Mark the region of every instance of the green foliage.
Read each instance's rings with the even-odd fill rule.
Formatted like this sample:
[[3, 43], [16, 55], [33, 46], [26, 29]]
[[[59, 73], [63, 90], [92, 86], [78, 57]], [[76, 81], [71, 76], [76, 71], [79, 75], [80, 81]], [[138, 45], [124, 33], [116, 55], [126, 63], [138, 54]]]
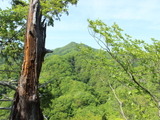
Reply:
[[[123, 31], [115, 22], [111, 27], [99, 20], [93, 21], [88, 19], [91, 34], [97, 41], [102, 48], [102, 50], [97, 50], [82, 44], [71, 43], [64, 47], [55, 49], [53, 54], [47, 55], [44, 62], [40, 79], [40, 89], [41, 105], [45, 117], [51, 120], [62, 120], [66, 119], [71, 120], [123, 120], [122, 109], [127, 119], [132, 120], [159, 120], [158, 109], [155, 103], [160, 99], [159, 86], [160, 49], [159, 51], [160, 43], [157, 39], [152, 39], [153, 44], [148, 44], [141, 40], [134, 39], [130, 36], [126, 34], [123, 34]], [[24, 32], [28, 6], [28, 2], [21, 0], [18, 3], [17, 0], [13, 0], [12, 7], [5, 10], [0, 10], [0, 22], [2, 23], [0, 26], [0, 69], [5, 70], [9, 72], [0, 71], [0, 77], [1, 81], [16, 80], [18, 79], [20, 69], [21, 57], [23, 56], [22, 51]], [[47, 24], [53, 26], [55, 20], [59, 20], [63, 13], [68, 13], [69, 4], [76, 4], [78, 0], [41, 0], [43, 19], [46, 19]], [[6, 95], [9, 97], [13, 96], [14, 91], [2, 86], [0, 89], [1, 94], [0, 98], [4, 99]], [[9, 112], [1, 111], [0, 114], [0, 119], [6, 119]], [[0, 106], [5, 107], [10, 107], [11, 102], [4, 102], [0, 101]]]
[[73, 42], [72, 42], [70, 43], [69, 44], [65, 46], [60, 48], [56, 48], [53, 53], [49, 54], [52, 55], [64, 55], [69, 53], [72, 54], [72, 52], [79, 51], [78, 45], [79, 46], [77, 43]]
[[[156, 81], [159, 81], [157, 77], [158, 73], [159, 59], [159, 50], [157, 49], [159, 45], [159, 41], [152, 39], [153, 43], [152, 45], [149, 45], [142, 40], [133, 39], [131, 36], [122, 33], [123, 30], [116, 24], [114, 23], [111, 27], [106, 25], [106, 24], [99, 20], [93, 21], [88, 19], [89, 25], [91, 29], [91, 34], [97, 41], [101, 46], [111, 57], [111, 59], [115, 62], [116, 66], [117, 67], [113, 70], [116, 70], [112, 76], [116, 82], [120, 82], [125, 85], [125, 84], [129, 87], [137, 89], [139, 93], [140, 94], [136, 95], [136, 99], [140, 99], [140, 101], [138, 101], [136, 105], [140, 106], [140, 114], [133, 117], [133, 119], [139, 119], [141, 115], [142, 114], [148, 111], [146, 110], [142, 110], [143, 106], [141, 101], [143, 98], [143, 103], [145, 103], [144, 99], [146, 99], [146, 104], [154, 104], [152, 103], [158, 104], [158, 102], [160, 95], [159, 93], [157, 94], [159, 86]], [[153, 107], [148, 105], [147, 107], [148, 107], [153, 110], [157, 110], [158, 105]], [[148, 113], [147, 115], [141, 118], [142, 119], [150, 118], [151, 117]], [[148, 100], [148, 94], [152, 100], [152, 101]], [[122, 96], [122, 98], [128, 97], [126, 96]], [[140, 96], [144, 94], [147, 96]], [[114, 87], [116, 84], [118, 83], [114, 83]], [[129, 103], [129, 99], [128, 101], [125, 103]], [[121, 71], [123, 72], [118, 72]]]
[[[11, 8], [7, 8], [4, 10], [0, 9], [0, 24], [1, 22], [0, 29], [0, 57], [2, 57], [6, 59], [7, 62], [8, 58], [9, 57], [10, 57], [15, 61], [21, 59], [22, 59], [23, 53], [22, 54], [23, 47], [23, 43], [25, 32], [25, 25], [27, 17], [29, 4], [29, 0], [12, 0], [11, 4]], [[77, 0], [41, 0], [40, 3], [41, 1], [42, 20], [43, 21], [49, 26], [53, 26], [54, 24], [54, 20], [60, 20], [60, 18], [64, 12], [65, 13], [68, 14], [68, 9], [70, 4], [72, 5], [77, 4]]]
[[42, 15], [43, 14], [46, 19], [47, 17], [48, 23], [47, 21], [48, 25], [49, 25], [53, 26], [54, 24], [54, 20], [60, 20], [60, 18], [64, 12], [65, 13], [68, 15], [69, 14], [68, 11], [69, 4], [73, 4], [71, 5], [77, 4], [77, 0], [46, 0], [48, 1], [44, 0], [41, 0], [42, 11]]
[[[50, 120], [54, 119], [87, 120], [89, 119], [98, 120], [106, 119], [111, 120], [122, 120], [123, 118], [120, 112], [119, 104], [112, 91], [109, 85], [112, 85], [117, 95], [123, 104], [123, 109], [127, 118], [133, 120], [143, 120], [158, 119], [158, 110], [150, 96], [138, 87], [132, 82], [130, 78], [119, 64], [109, 54], [102, 50], [96, 50], [84, 45], [74, 43], [74, 45], [70, 44], [62, 48], [59, 48], [57, 53], [51, 55], [46, 57], [43, 67], [41, 77], [41, 83], [48, 83], [44, 89], [46, 93], [50, 93], [50, 97], [43, 96], [42, 107], [44, 104], [48, 105], [43, 107], [44, 113], [48, 118]], [[159, 95], [158, 91], [157, 86], [153, 81], [152, 74], [144, 75], [140, 71], [149, 73], [149, 68], [145, 69], [144, 65], [150, 64], [150, 61], [146, 62], [146, 64], [143, 63], [144, 59], [137, 59], [132, 66], [128, 63], [126, 63], [130, 65], [130, 69], [137, 70], [136, 79], [139, 80], [140, 78], [148, 80], [141, 83], [156, 95]], [[117, 54], [116, 58], [121, 58], [121, 62], [125, 63], [126, 58], [121, 56], [120, 54]], [[149, 54], [144, 50], [140, 50], [145, 56], [136, 56], [142, 58]], [[131, 47], [132, 43], [130, 43], [131, 52], [138, 51], [137, 49]], [[130, 56], [128, 60], [132, 58], [134, 56]], [[75, 47], [76, 45], [77, 49], [71, 49]], [[125, 54], [129, 56], [127, 52]], [[149, 45], [145, 44], [147, 45], [149, 49]], [[142, 76], [137, 76], [140, 74]], [[43, 99], [46, 97], [48, 99]], [[135, 47], [134, 43], [133, 47]], [[146, 85], [150, 85], [150, 87]], [[62, 52], [67, 51], [69, 52]]]
[[[112, 91], [110, 85], [114, 88], [115, 92], [120, 100], [123, 104], [123, 109], [125, 114], [128, 119], [135, 120], [154, 120], [158, 119], [158, 110], [150, 96], [134, 84], [131, 79], [117, 62], [110, 55], [103, 50], [96, 50], [82, 44], [72, 43], [66, 46], [55, 50], [55, 54], [51, 54], [46, 57], [43, 65], [42, 72], [40, 78], [40, 93], [41, 107], [46, 118], [50, 120], [58, 119], [61, 120], [65, 119], [72, 120], [124, 120], [120, 112], [119, 104]], [[134, 73], [137, 80], [157, 96], [159, 95], [158, 77], [158, 73], [151, 74], [150, 72], [154, 72], [158, 70], [158, 66], [154, 64], [158, 64], [158, 57], [153, 50], [157, 49], [159, 42], [156, 42], [152, 45], [144, 44], [147, 49], [139, 51], [145, 55], [137, 56], [132, 66], [128, 63], [130, 70], [139, 71]], [[3, 73], [0, 77], [2, 78], [11, 79], [18, 78], [15, 72], [11, 74]], [[121, 58], [121, 62], [125, 63], [127, 59], [119, 54], [123, 51], [117, 53], [116, 58]], [[9, 95], [13, 94], [10, 89], [0, 89], [4, 93]], [[5, 107], [10, 106], [10, 102], [1, 102], [1, 106]], [[0, 118], [4, 118], [8, 116], [8, 112], [4, 111], [0, 114], [4, 116]], [[135, 58], [126, 52], [124, 54], [129, 56], [127, 60]], [[134, 48], [133, 50], [130, 42], [130, 49], [134, 54]], [[1, 66], [5, 66], [4, 61], [1, 61]], [[156, 67], [151, 67], [153, 64]], [[155, 54], [151, 54], [152, 51]], [[16, 64], [14, 68], [16, 70]], [[2, 99], [5, 96], [1, 96]]]
[[[11, 97], [12, 100], [13, 98], [14, 91], [4, 85], [1, 85], [6, 81], [9, 85], [13, 85], [17, 84], [17, 81], [19, 77], [20, 69], [22, 61], [23, 53], [22, 54], [23, 49], [26, 24], [26, 22], [29, 6], [29, 1], [31, 0], [12, 0], [11, 5], [11, 7], [4, 10], [0, 9], [0, 61], [0, 81], [1, 81], [0, 85], [2, 86], [0, 89], [0, 98], [5, 100], [4, 96]], [[77, 3], [77, 0], [40, 0], [41, 4], [42, 20], [43, 21], [49, 26], [53, 26], [54, 24], [54, 20], [60, 20], [60, 18], [63, 13], [67, 13], [68, 15], [68, 8], [71, 3], [73, 5]], [[51, 97], [54, 96], [49, 91], [44, 89], [46, 87], [43, 83], [41, 91], [42, 92], [41, 96], [45, 96], [43, 100], [43, 101], [48, 100], [48, 103], [51, 102]], [[11, 112], [5, 111], [1, 111], [0, 114], [0, 119], [8, 119], [9, 113]], [[4, 102], [0, 101], [0, 106], [3, 107], [10, 107], [12, 102], [11, 101], [7, 102]], [[67, 71], [61, 67], [63, 70], [61, 72], [64, 74], [71, 74], [69, 73], [63, 73], [63, 72]], [[45, 105], [44, 103], [44, 108], [48, 106], [47, 102]], [[54, 93], [58, 95], [60, 94], [58, 93]]]
[[[8, 60], [10, 62], [5, 63], [7, 62], [3, 59], [0, 60], [0, 81], [1, 83], [6, 82], [10, 85], [12, 86], [16, 86], [17, 85], [18, 77], [19, 79], [20, 68], [19, 63], [18, 65], [15, 61], [14, 63], [10, 57]], [[13, 96], [15, 92], [15, 91], [11, 89], [6, 86], [4, 86], [0, 84], [0, 100], [13, 100]], [[10, 111], [8, 110], [0, 110], [0, 118], [1, 120], [5, 120], [8, 119], [9, 115], [10, 115]], [[11, 107], [12, 101], [0, 101], [0, 107], [9, 108]]]
[[6, 9], [7, 10], [1, 10], [0, 8], [0, 24], [1, 22], [0, 29], [0, 57], [2, 57], [6, 59], [6, 62], [9, 58], [8, 57], [14, 58], [12, 59], [15, 60], [21, 59], [22, 55], [20, 55], [22, 52], [22, 43], [24, 36], [24, 25], [25, 21], [24, 18], [26, 13], [25, 12], [26, 7], [18, 6], [15, 7]]
[[[11, 99], [12, 100], [13, 95], [15, 91], [12, 91], [8, 89], [5, 90], [7, 90], [6, 93], [2, 92], [1, 93], [3, 93], [3, 97], [2, 94], [0, 96], [1, 96], [0, 99], [5, 100]], [[8, 110], [0, 110], [0, 119], [3, 120], [9, 119], [10, 111]], [[13, 101], [0, 101], [0, 107], [9, 108], [11, 108], [12, 102]]]

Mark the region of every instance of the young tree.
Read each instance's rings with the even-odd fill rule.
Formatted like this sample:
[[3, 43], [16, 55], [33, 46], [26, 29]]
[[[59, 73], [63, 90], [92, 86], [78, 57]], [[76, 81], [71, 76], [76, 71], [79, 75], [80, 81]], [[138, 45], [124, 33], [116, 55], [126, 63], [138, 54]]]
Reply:
[[94, 20], [88, 20], [89, 23], [90, 33], [95, 39], [102, 49], [106, 51], [117, 65], [124, 73], [125, 74], [119, 77], [121, 77], [126, 75], [128, 80], [129, 81], [125, 81], [121, 80], [121, 81], [129, 83], [130, 82], [134, 83], [133, 86], [140, 90], [145, 94], [149, 95], [155, 105], [155, 106], [159, 111], [160, 109], [159, 101], [160, 95], [158, 91], [159, 91], [159, 70], [159, 58], [160, 56], [158, 46], [159, 48], [160, 42], [154, 39], [152, 39], [153, 43], [154, 44], [150, 45], [146, 43], [142, 40], [133, 39], [132, 37], [126, 34], [122, 34], [122, 30], [115, 22], [111, 27], [106, 24], [100, 20], [92, 21]]

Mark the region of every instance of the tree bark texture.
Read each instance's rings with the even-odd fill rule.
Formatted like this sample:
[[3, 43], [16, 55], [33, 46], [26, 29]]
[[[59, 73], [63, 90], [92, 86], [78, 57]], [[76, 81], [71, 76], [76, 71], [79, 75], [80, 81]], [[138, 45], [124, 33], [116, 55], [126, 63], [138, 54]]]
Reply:
[[25, 42], [24, 53], [24, 57], [21, 74], [18, 84], [18, 86], [15, 95], [10, 117], [10, 120], [43, 120], [43, 116], [42, 112], [40, 108], [40, 102], [38, 92], [38, 81], [41, 69], [42, 63], [44, 59], [44, 56], [46, 52], [45, 46], [46, 30], [46, 24], [43, 23], [45, 22], [41, 22], [42, 17], [40, 9], [40, 4], [39, 0], [31, 0], [30, 3], [28, 16], [27, 23], [26, 33]]

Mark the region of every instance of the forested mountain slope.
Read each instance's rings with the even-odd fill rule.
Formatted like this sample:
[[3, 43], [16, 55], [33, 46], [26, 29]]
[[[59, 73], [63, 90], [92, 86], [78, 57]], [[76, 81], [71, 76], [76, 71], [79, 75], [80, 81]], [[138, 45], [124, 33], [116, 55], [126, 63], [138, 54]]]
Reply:
[[[57, 48], [53, 50], [55, 52], [47, 54], [46, 56], [53, 55], [64, 55], [74, 52], [80, 51], [80, 47], [90, 47], [86, 45], [81, 43], [82, 44], [79, 44], [75, 42], [72, 42], [62, 47], [58, 48]], [[93, 47], [92, 49], [94, 49]]]
[[[40, 91], [41, 107], [45, 116], [45, 120], [124, 120], [125, 118], [129, 120], [158, 120], [158, 109], [155, 104], [154, 100], [146, 93], [140, 88], [132, 82], [130, 76], [128, 76], [124, 70], [120, 67], [118, 63], [113, 60], [111, 56], [102, 50], [97, 50], [83, 44], [78, 44], [73, 42], [63, 47], [55, 49], [54, 53], [48, 54], [45, 58], [40, 78]], [[137, 58], [132, 62], [133, 64], [132, 69], [139, 72], [133, 74], [136, 78], [142, 85], [148, 89], [154, 94], [158, 96], [159, 94], [159, 90], [158, 83], [159, 77], [157, 72], [153, 72], [158, 69], [158, 61], [150, 59], [149, 52], [144, 51], [144, 56], [149, 58], [143, 60], [142, 53], [139, 60]], [[2, 72], [1, 70], [0, 79], [5, 80], [9, 79], [13, 80], [17, 80], [19, 75], [16, 71], [8, 72]], [[1, 87], [1, 99], [6, 99], [5, 96], [12, 98], [15, 90], [8, 89], [4, 87]], [[12, 66], [5, 64], [1, 63], [0, 66], [2, 68], [6, 68], [12, 70], [21, 69], [15, 64], [17, 63], [12, 63]], [[0, 119], [6, 119], [9, 114], [9, 112], [5, 110], [0, 110]], [[0, 100], [0, 107], [10, 107], [11, 101], [6, 102]], [[128, 60], [130, 60], [130, 55], [126, 53], [126, 57], [128, 55]], [[156, 59], [154, 56], [150, 58]], [[123, 59], [120, 60], [123, 62]], [[156, 64], [157, 66], [153, 65]]]
[[[40, 80], [42, 85], [41, 89], [42, 97], [41, 95], [42, 106], [44, 113], [49, 120], [62, 120], [66, 119], [75, 120], [122, 120], [126, 117], [127, 119], [134, 120], [158, 120], [158, 116], [157, 109], [154, 104], [154, 103], [150, 97], [130, 81], [130, 79], [120, 67], [110, 58], [108, 54], [102, 50], [96, 50], [81, 44], [71, 43], [64, 47], [56, 49], [54, 53], [46, 58], [43, 67]], [[136, 66], [140, 66], [138, 62]]]

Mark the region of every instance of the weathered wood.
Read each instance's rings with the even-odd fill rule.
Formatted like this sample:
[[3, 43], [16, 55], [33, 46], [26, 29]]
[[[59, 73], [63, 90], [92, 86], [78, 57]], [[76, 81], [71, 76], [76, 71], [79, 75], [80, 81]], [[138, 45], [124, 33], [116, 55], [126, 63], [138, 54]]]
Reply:
[[41, 17], [42, 17], [40, 9], [40, 4], [39, 0], [31, 0], [30, 3], [29, 11], [28, 15], [27, 24], [26, 35], [25, 40], [24, 57], [21, 74], [18, 84], [18, 86], [17, 90], [15, 94], [14, 101], [10, 118], [10, 120], [43, 120], [43, 117], [42, 112], [40, 108], [40, 102], [38, 94], [38, 81], [41, 69], [42, 63], [44, 59], [44, 55], [46, 54], [45, 44], [46, 32], [46, 26], [43, 21], [42, 23]]

